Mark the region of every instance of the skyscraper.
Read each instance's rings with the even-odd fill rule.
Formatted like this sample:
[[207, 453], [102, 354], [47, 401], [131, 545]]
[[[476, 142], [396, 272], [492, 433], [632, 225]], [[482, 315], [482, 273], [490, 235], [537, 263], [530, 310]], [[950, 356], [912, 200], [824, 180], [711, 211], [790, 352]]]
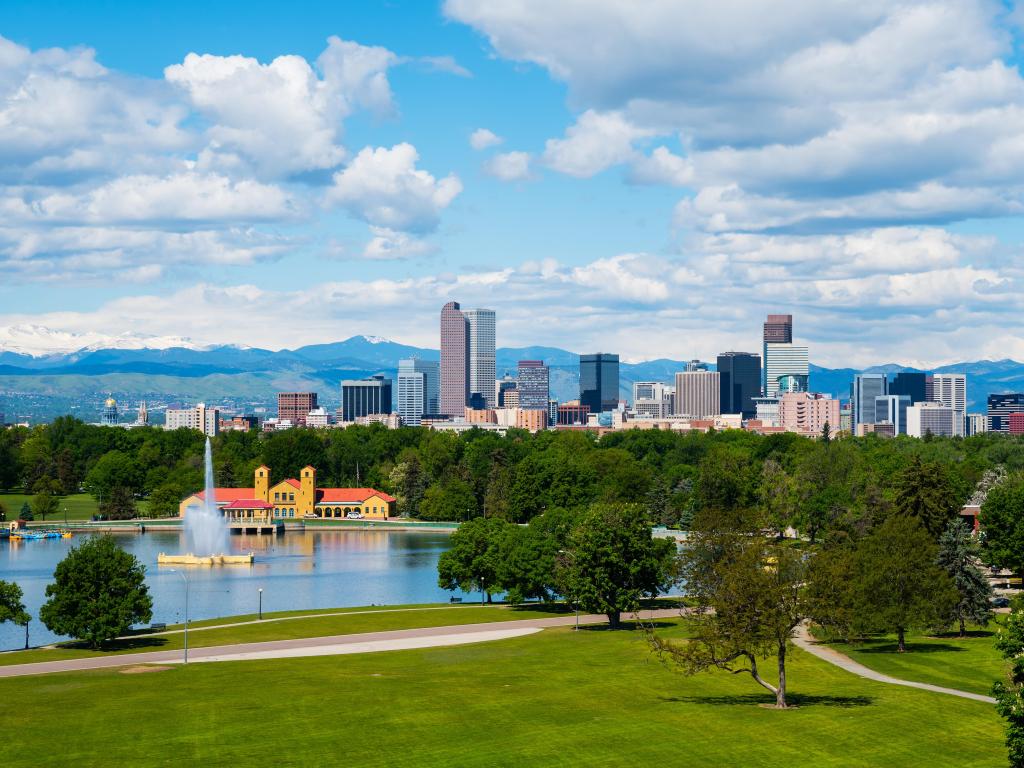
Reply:
[[400, 360], [398, 370], [398, 412], [404, 424], [418, 426], [423, 415], [439, 413], [439, 363], [416, 358]]
[[1007, 433], [1009, 430], [1009, 414], [1014, 413], [1024, 412], [1024, 393], [1001, 393], [989, 395], [987, 399], [987, 409], [988, 431]]
[[722, 352], [717, 357], [717, 369], [720, 375], [720, 405], [722, 413], [731, 414], [741, 413], [744, 419], [754, 418], [756, 408], [752, 399], [760, 395], [761, 369], [761, 358], [757, 354], [741, 352]]
[[933, 391], [932, 396], [933, 402], [937, 402], [964, 413], [966, 412], [966, 375], [961, 373], [933, 374]]
[[675, 374], [675, 414], [699, 418], [703, 418], [720, 415], [721, 411], [720, 402], [720, 376], [719, 372], [699, 371], [686, 371]]
[[861, 373], [854, 376], [851, 395], [852, 407], [852, 424], [855, 435], [857, 426], [861, 424], [872, 424], [877, 422], [876, 413], [876, 398], [888, 395], [888, 380], [886, 374], [872, 373]]
[[875, 400], [875, 423], [887, 421], [894, 425], [894, 435], [907, 434], [907, 408], [913, 405], [909, 395], [893, 394], [891, 392], [887, 395], [877, 396]]
[[483, 396], [486, 409], [495, 407], [496, 356], [496, 315], [493, 310], [479, 308], [463, 311], [467, 323], [469, 356], [468, 371], [470, 397], [478, 393]]
[[280, 392], [277, 397], [277, 412], [279, 420], [288, 420], [295, 426], [305, 426], [307, 414], [318, 407], [318, 396], [316, 392]]
[[342, 406], [343, 420], [347, 422], [352, 421], [359, 417], [375, 414], [390, 414], [392, 410], [392, 380], [378, 374], [368, 378], [355, 380], [346, 380], [342, 382]]
[[618, 406], [619, 392], [619, 354], [601, 353], [580, 355], [580, 403], [590, 409], [589, 413], [599, 413], [613, 410]]
[[535, 410], [549, 408], [549, 369], [539, 360], [520, 360], [518, 363], [517, 388], [519, 399], [519, 408]]
[[911, 405], [927, 400], [926, 392], [927, 374], [920, 372], [897, 372], [889, 385], [889, 395], [905, 395], [909, 397]]
[[457, 302], [448, 302], [442, 309], [440, 321], [440, 388], [439, 413], [448, 416], [462, 416], [469, 397], [469, 345], [467, 321]]
[[785, 376], [796, 377], [796, 381], [803, 382], [809, 377], [808, 347], [792, 343], [793, 334], [792, 315], [783, 315], [769, 314], [764, 324], [763, 333], [763, 345], [762, 394], [766, 397], [776, 397], [779, 392], [779, 379]]

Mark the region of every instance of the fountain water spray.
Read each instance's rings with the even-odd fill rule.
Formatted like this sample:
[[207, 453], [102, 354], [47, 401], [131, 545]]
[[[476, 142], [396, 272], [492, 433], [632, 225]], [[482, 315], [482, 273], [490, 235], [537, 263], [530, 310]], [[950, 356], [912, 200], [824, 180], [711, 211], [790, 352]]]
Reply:
[[188, 551], [196, 555], [203, 556], [226, 553], [229, 548], [229, 529], [226, 521], [221, 515], [216, 504], [211, 441], [207, 437], [205, 447], [205, 483], [204, 502], [201, 507], [189, 509], [185, 516], [185, 528]]

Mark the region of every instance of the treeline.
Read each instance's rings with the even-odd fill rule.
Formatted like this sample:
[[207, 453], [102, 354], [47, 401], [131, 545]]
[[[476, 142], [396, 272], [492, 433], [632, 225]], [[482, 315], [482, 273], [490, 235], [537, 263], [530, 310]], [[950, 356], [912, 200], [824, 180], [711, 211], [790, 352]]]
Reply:
[[[1012, 474], [1024, 468], [1024, 440], [1002, 435], [979, 435], [965, 439], [853, 438], [826, 441], [785, 434], [762, 436], [739, 431], [687, 434], [650, 430], [622, 431], [601, 438], [579, 431], [530, 433], [511, 429], [505, 437], [481, 430], [458, 434], [411, 428], [389, 430], [377, 425], [333, 430], [294, 429], [270, 434], [229, 432], [214, 439], [214, 463], [219, 486], [250, 486], [255, 467], [267, 463], [275, 479], [298, 476], [303, 465], [316, 466], [320, 486], [372, 486], [396, 496], [400, 514], [431, 520], [465, 520], [485, 516], [522, 524], [551, 509], [585, 509], [596, 503], [643, 505], [655, 523], [685, 527], [701, 509], [762, 505], [780, 530], [792, 525], [814, 541], [829, 532], [861, 532], [899, 503], [897, 479], [915, 462], [951, 510], [964, 503], [986, 471], [1002, 466]], [[102, 500], [122, 496], [148, 498], [152, 514], [174, 514], [181, 499], [203, 487], [203, 436], [196, 431], [97, 427], [63, 416], [49, 425], [0, 431], [0, 488], [63, 494], [84, 490]]]

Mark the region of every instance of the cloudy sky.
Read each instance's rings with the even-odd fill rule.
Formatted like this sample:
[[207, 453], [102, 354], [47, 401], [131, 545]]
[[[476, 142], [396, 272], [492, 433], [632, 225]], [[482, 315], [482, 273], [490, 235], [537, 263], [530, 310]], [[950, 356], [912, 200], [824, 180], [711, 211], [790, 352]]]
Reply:
[[838, 0], [468, 0], [340, 3], [266, 2], [85, 3], [6, 0], [0, 23], [0, 345], [40, 351], [127, 334], [281, 348], [369, 334], [436, 347], [438, 309], [447, 300], [497, 309], [499, 344], [618, 351], [627, 359], [710, 357], [723, 348], [756, 349], [764, 313], [788, 312], [817, 364], [940, 363], [1024, 356], [1021, 322], [1024, 299], [1024, 79], [1019, 68], [1024, 12], [1001, 2]]

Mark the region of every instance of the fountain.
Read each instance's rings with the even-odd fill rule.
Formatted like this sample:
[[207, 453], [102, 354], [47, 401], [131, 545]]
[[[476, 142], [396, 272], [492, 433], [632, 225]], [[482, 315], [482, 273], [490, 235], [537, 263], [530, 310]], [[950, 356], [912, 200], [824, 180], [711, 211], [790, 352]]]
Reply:
[[162, 552], [158, 556], [158, 564], [205, 565], [240, 564], [248, 564], [253, 562], [254, 557], [253, 553], [238, 555], [225, 554], [229, 548], [229, 528], [217, 506], [212, 457], [211, 441], [207, 437], [205, 447], [205, 489], [202, 506], [189, 508], [184, 517], [184, 524], [189, 554], [177, 555], [168, 555]]

